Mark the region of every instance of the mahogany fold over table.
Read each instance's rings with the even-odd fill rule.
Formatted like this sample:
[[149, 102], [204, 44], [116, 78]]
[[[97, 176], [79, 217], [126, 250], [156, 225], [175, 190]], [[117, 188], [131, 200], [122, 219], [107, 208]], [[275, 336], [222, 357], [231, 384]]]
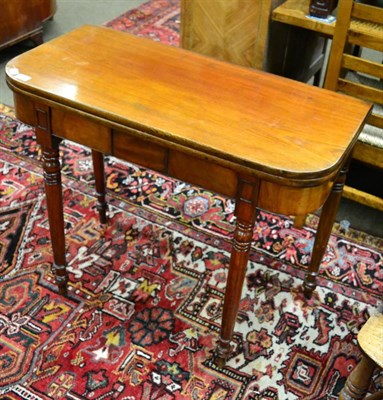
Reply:
[[63, 137], [92, 148], [101, 221], [105, 220], [105, 187], [103, 173], [103, 154], [112, 155], [236, 199], [236, 222], [224, 303], [220, 337], [216, 353], [218, 362], [222, 363], [230, 354], [230, 344], [244, 280], [257, 208], [262, 208], [279, 213], [297, 216], [297, 220], [324, 205], [315, 241], [311, 264], [304, 283], [305, 294], [309, 296], [316, 285], [315, 280], [329, 237], [344, 183], [347, 161], [366, 117], [370, 110], [370, 105], [352, 98], [266, 73], [221, 62], [184, 50], [102, 27], [84, 26], [17, 57], [7, 64], [7, 83], [14, 92], [16, 115], [23, 122], [35, 126], [37, 139], [42, 148], [45, 185], [54, 259], [53, 268], [60, 293], [67, 294], [67, 280], [59, 144]]

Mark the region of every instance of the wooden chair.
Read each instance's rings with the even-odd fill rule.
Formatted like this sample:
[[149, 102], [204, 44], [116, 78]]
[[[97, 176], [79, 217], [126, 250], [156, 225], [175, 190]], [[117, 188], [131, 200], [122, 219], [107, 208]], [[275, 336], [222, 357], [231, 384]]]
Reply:
[[[324, 87], [331, 90], [337, 91], [372, 102], [375, 106], [372, 115], [367, 119], [367, 123], [359, 138], [353, 154], [353, 158], [374, 168], [383, 169], [383, 66], [380, 60], [376, 62], [363, 58], [363, 49], [369, 49], [379, 52], [383, 52], [383, 8], [363, 4], [348, 0], [339, 0], [338, 14]], [[346, 186], [344, 190], [344, 197], [383, 211], [383, 198]], [[351, 46], [359, 46], [361, 50], [358, 55], [347, 53]], [[355, 28], [359, 22], [359, 28], [364, 27], [362, 32], [356, 33]]]
[[361, 361], [359, 363], [348, 378], [344, 387], [340, 394], [340, 400], [359, 400], [364, 398], [366, 400], [383, 400], [383, 389], [365, 398], [366, 395], [370, 386], [371, 380], [374, 372], [377, 367], [383, 368], [383, 314], [379, 314], [370, 317], [366, 323], [362, 328], [358, 335], [358, 342], [363, 354]]

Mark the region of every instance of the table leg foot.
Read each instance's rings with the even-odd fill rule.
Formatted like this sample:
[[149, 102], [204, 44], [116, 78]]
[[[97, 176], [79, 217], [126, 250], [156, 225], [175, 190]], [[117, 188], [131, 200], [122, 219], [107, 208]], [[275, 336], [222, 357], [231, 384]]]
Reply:
[[225, 364], [227, 360], [232, 352], [231, 340], [226, 340], [220, 337], [217, 345], [215, 357], [215, 363], [218, 367], [222, 368]]
[[311, 272], [313, 273], [308, 272], [305, 277], [305, 279], [303, 285], [303, 290], [304, 296], [308, 299], [310, 299], [316, 287], [316, 281], [317, 273]]
[[58, 291], [60, 295], [62, 295], [66, 297], [68, 293], [67, 286], [68, 278], [65, 265], [58, 265], [54, 263], [52, 267], [52, 271], [54, 275], [56, 283], [58, 287]]

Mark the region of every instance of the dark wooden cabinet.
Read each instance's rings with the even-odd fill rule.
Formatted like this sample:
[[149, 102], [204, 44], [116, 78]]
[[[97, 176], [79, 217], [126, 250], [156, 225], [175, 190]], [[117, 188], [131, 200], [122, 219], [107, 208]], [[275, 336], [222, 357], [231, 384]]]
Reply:
[[0, 0], [0, 49], [2, 49], [25, 39], [29, 38], [33, 39], [36, 43], [41, 43], [42, 39], [43, 27], [42, 23], [46, 20], [52, 18], [56, 10], [56, 0]]

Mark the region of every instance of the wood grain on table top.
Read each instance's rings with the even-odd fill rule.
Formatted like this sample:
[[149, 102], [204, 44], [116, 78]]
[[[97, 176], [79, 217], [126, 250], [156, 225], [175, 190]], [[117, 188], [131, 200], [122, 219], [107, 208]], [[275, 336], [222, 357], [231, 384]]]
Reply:
[[261, 167], [266, 171], [284, 176], [325, 176], [339, 165], [345, 152], [355, 140], [361, 124], [371, 106], [356, 99], [262, 72], [240, 67], [107, 28], [90, 26], [84, 26], [34, 49], [10, 61], [7, 66], [8, 83], [14, 88], [104, 119], [147, 132], [152, 135], [253, 168]]

